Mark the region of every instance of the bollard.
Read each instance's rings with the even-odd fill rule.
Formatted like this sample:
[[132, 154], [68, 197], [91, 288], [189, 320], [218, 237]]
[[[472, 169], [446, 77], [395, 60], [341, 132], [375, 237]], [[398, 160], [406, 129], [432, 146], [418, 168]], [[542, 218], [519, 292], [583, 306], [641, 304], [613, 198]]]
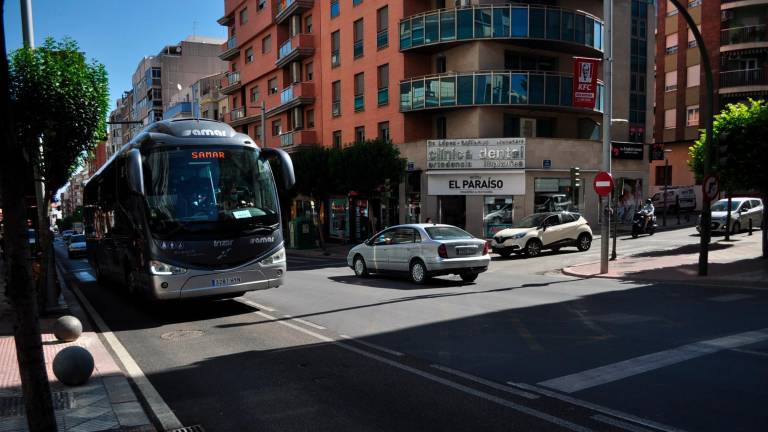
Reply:
[[752, 235], [753, 227], [753, 223], [751, 217], [748, 221], [748, 227], [749, 227], [748, 231], [748, 235], [750, 236]]

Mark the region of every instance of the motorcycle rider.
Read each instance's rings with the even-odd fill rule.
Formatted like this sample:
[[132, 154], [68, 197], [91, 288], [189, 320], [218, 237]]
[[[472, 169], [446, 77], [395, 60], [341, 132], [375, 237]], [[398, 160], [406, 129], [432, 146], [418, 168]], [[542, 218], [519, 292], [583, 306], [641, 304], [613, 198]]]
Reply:
[[641, 209], [644, 218], [644, 222], [643, 231], [647, 230], [647, 225], [653, 218], [655, 211], [651, 197], [645, 200], [645, 205]]

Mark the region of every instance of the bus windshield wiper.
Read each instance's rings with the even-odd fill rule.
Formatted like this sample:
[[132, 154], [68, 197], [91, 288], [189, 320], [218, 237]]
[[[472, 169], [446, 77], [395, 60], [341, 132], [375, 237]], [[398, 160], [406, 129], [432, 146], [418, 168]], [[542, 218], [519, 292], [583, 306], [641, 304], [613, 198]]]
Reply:
[[277, 223], [270, 225], [254, 223], [248, 225], [248, 229], [244, 231], [251, 233], [255, 233], [253, 232], [263, 231], [274, 232], [279, 227], [279, 223]]

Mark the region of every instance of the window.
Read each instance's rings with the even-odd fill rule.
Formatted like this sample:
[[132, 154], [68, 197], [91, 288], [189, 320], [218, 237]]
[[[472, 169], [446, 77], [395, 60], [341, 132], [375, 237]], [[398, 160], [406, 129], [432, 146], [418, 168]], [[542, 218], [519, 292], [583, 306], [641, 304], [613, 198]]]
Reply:
[[703, 0], [692, 0], [688, 2], [688, 8], [691, 8], [696, 7], [701, 5], [702, 1]]
[[388, 8], [389, 7], [385, 6], [377, 10], [377, 49], [381, 49], [388, 46]]
[[355, 127], [355, 143], [361, 143], [365, 141], [365, 130], [364, 126], [357, 126], [359, 127]]
[[239, 16], [240, 24], [241, 26], [247, 23], [248, 21], [248, 11], [246, 7], [239, 12]]
[[332, 83], [332, 116], [336, 117], [341, 115], [341, 107], [340, 103], [341, 95], [341, 81], [337, 80]]
[[278, 78], [274, 77], [268, 80], [268, 93], [269, 95], [276, 94], [278, 91], [277, 83], [277, 79]]
[[262, 11], [265, 8], [266, 4], [266, 0], [258, 0], [257, 5], [257, 7], [258, 11]]
[[339, 0], [331, 0], [331, 6], [330, 10], [331, 18], [333, 18], [337, 17], [340, 13], [340, 11]]
[[353, 40], [354, 38], [353, 47], [353, 54], [354, 58], [360, 58], [363, 54], [363, 19], [358, 19], [353, 24]]
[[341, 132], [342, 131], [338, 130], [333, 132], [332, 137], [332, 142], [333, 148], [338, 149], [342, 148], [341, 147], [342, 137]]
[[310, 62], [306, 64], [305, 69], [306, 77], [306, 81], [312, 81], [313, 77], [313, 64], [314, 63]]
[[687, 115], [686, 114], [687, 119], [686, 124], [688, 126], [699, 126], [699, 105], [693, 105], [687, 107], [686, 111]]
[[259, 86], [255, 86], [251, 88], [250, 93], [250, 103], [255, 105], [259, 98]]
[[340, 31], [338, 30], [331, 34], [331, 63], [332, 67], [336, 67], [340, 65], [340, 56], [339, 52], [340, 46]]
[[245, 54], [245, 59], [247, 64], [248, 64], [252, 63], [254, 59], [253, 49], [254, 48], [250, 47], [246, 49]]
[[677, 15], [678, 11], [674, 4], [669, 0], [667, 0], [666, 3], [666, 15], [669, 16]]
[[670, 185], [672, 182], [668, 183], [668, 179], [671, 180], [672, 174], [672, 166], [670, 165], [666, 166], [663, 165], [655, 167], [655, 186], [659, 186]]
[[362, 3], [363, 0], [352, 0], [353, 7], [354, 6], [356, 6]]
[[677, 90], [677, 71], [671, 71], [665, 73], [665, 92], [669, 92]]
[[378, 138], [381, 140], [386, 141], [390, 141], [390, 128], [389, 123], [390, 122], [387, 121], [378, 123]]
[[305, 31], [307, 34], [311, 34], [312, 32], [312, 15], [308, 15], [305, 19]]
[[377, 68], [377, 102], [379, 106], [387, 105], [389, 101], [388, 99], [389, 81], [389, 68], [388, 64], [384, 64]]
[[271, 52], [271, 35], [268, 35], [262, 39], [262, 53], [265, 54]]
[[439, 139], [443, 139], [447, 138], [447, 122], [445, 117], [441, 116], [442, 117], [437, 117], [436, 122], [436, 138]]
[[307, 110], [306, 113], [306, 122], [307, 128], [314, 128], [315, 123], [314, 122], [314, 110]]
[[664, 117], [664, 128], [667, 129], [674, 129], [676, 126], [676, 110], [674, 109], [668, 109], [670, 110], [665, 110]]
[[[694, 35], [691, 29], [689, 27], [688, 32], [687, 40], [688, 42], [688, 47], [691, 48], [697, 47], [697, 43], [695, 39]], [[699, 31], [701, 31], [700, 25], [697, 25]]]
[[700, 86], [700, 66], [698, 63], [697, 65], [689, 66], [687, 69], [687, 82], [686, 86], [691, 87]]
[[674, 34], [667, 35], [666, 38], [666, 54], [672, 54], [677, 52], [678, 50], [678, 33], [672, 33]]
[[355, 112], [364, 110], [364, 74], [363, 72], [355, 74], [354, 79], [354, 108]]
[[281, 132], [281, 121], [279, 120], [276, 120], [272, 121], [272, 136], [276, 136], [280, 134]]

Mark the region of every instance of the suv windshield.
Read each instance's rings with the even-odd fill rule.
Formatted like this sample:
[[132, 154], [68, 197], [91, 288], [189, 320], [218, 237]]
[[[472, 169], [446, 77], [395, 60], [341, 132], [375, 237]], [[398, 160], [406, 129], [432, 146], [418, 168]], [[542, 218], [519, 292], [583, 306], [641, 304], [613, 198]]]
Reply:
[[221, 232], [243, 233], [257, 228], [270, 227], [279, 222], [278, 205], [273, 179], [268, 162], [260, 159], [256, 150], [248, 147], [196, 148], [183, 147], [156, 148], [144, 160], [146, 198], [148, 206], [150, 228], [153, 233], [165, 236], [181, 231], [194, 232]]
[[544, 220], [550, 214], [542, 213], [537, 213], [528, 216], [518, 221], [512, 225], [512, 228], [533, 228], [541, 226]]
[[[727, 200], [722, 200], [717, 202], [711, 206], [711, 211], [727, 211], [728, 209]], [[738, 208], [742, 201], [740, 201], [732, 200], [731, 207], [731, 211], [735, 211]]]
[[446, 240], [467, 239], [471, 239], [474, 237], [465, 231], [460, 229], [456, 227], [446, 226], [436, 226], [424, 228], [430, 237], [430, 238], [434, 240]]

